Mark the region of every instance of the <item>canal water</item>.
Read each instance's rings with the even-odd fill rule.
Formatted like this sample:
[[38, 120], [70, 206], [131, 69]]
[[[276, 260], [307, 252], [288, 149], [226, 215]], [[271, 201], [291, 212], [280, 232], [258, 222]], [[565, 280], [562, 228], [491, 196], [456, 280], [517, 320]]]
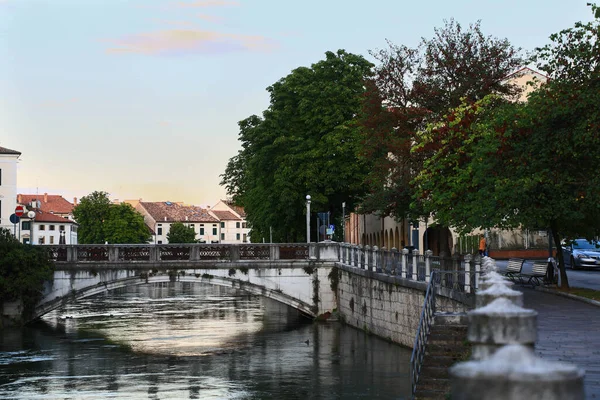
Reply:
[[290, 308], [270, 300], [223, 287], [183, 283], [169, 283], [132, 287], [85, 299], [49, 314], [32, 326], [0, 330], [0, 399], [351, 399], [407, 399], [410, 391], [409, 378], [410, 350], [336, 322], [313, 323]]

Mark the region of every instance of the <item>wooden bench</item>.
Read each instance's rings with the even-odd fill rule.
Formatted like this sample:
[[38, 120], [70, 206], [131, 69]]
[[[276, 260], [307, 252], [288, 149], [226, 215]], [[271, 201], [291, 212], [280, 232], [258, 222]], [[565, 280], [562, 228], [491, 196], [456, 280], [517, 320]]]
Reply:
[[522, 277], [522, 273], [521, 275], [523, 265], [525, 260], [520, 258], [511, 258], [508, 262], [506, 271], [504, 274], [507, 278], [516, 283], [518, 282], [523, 284]]
[[531, 274], [521, 274], [522, 277], [528, 277], [527, 285], [528, 283], [533, 287], [543, 285], [546, 281], [548, 265], [548, 261], [534, 261]]

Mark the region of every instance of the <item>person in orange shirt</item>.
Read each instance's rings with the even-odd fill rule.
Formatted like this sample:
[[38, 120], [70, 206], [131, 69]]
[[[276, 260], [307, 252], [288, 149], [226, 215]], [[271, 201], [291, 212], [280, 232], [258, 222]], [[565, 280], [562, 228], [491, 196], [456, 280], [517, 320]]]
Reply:
[[479, 254], [480, 256], [484, 256], [485, 255], [486, 245], [486, 240], [484, 236], [482, 235], [480, 236], [479, 247]]

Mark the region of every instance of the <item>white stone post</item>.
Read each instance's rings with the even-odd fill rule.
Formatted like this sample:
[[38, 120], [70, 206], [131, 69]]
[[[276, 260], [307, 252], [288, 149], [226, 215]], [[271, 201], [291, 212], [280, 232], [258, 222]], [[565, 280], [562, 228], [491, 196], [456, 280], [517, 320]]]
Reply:
[[373, 247], [369, 252], [368, 265], [366, 269], [370, 271], [377, 271], [377, 269], [379, 262], [379, 256], [380, 250], [377, 246], [373, 246]]
[[425, 281], [428, 283], [430, 281], [431, 271], [431, 257], [434, 251], [430, 250], [426, 250], [425, 255], [425, 265], [426, 269], [425, 274]]
[[480, 263], [476, 263], [475, 266], [475, 284], [474, 282], [475, 287], [475, 291], [477, 291], [479, 288], [479, 280], [481, 269], [481, 265]]
[[472, 259], [472, 255], [471, 254], [467, 254], [466, 256], [465, 254], [465, 263], [464, 276], [465, 282], [464, 287], [465, 293], [470, 293], [471, 291], [470, 278], [470, 264]]
[[419, 251], [415, 249], [414, 251], [413, 249], [413, 264], [412, 279], [415, 281], [419, 280], [418, 279], [418, 261]]
[[402, 278], [406, 278], [407, 276], [407, 272], [408, 256], [409, 250], [405, 248], [403, 248], [402, 251]]

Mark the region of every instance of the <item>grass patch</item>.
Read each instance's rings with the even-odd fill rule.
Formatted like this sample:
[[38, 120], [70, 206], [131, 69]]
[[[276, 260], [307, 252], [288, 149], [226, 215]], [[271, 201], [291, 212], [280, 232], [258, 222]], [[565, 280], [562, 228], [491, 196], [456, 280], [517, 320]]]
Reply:
[[555, 290], [560, 291], [558, 292], [566, 293], [593, 300], [600, 301], [600, 291], [584, 288], [580, 288], [572, 287], [567, 289], [565, 288], [556, 288]]

